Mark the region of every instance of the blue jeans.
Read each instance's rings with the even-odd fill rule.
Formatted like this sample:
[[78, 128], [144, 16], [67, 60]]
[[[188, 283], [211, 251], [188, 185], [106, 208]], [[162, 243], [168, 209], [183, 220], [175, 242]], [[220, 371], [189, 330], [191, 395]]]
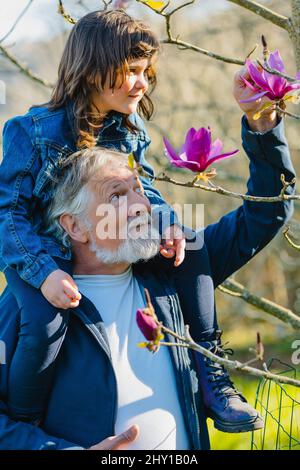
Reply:
[[[7, 268], [4, 273], [10, 290], [16, 298], [20, 312], [20, 324], [19, 337], [9, 371], [8, 396], [8, 401], [11, 415], [16, 419], [39, 423], [42, 418], [55, 369], [54, 364], [67, 330], [70, 312], [53, 306], [46, 300], [40, 290], [33, 287], [21, 279], [14, 269]], [[72, 261], [54, 258], [60, 269], [72, 275]]]

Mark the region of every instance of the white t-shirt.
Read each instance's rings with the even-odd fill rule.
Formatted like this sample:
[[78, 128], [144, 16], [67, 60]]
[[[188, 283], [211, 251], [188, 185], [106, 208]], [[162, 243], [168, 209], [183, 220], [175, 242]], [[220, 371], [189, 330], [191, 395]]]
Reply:
[[145, 348], [138, 348], [137, 343], [146, 341], [136, 323], [136, 309], [146, 306], [138, 282], [133, 276], [131, 267], [125, 272], [118, 275], [75, 275], [74, 279], [80, 291], [92, 301], [101, 314], [107, 334], [111, 351], [113, 365], [117, 381], [118, 395], [118, 410], [115, 428], [115, 433], [119, 434], [134, 424], [139, 425], [140, 435], [127, 449], [134, 449], [151, 450], [155, 449], [178, 450], [189, 450], [189, 442], [179, 402], [174, 372], [168, 347], [162, 346], [155, 355]]

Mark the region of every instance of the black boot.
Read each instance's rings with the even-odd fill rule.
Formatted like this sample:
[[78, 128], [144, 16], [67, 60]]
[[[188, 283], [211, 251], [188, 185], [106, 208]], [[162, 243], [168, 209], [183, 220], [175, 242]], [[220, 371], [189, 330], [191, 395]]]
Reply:
[[[198, 352], [194, 351], [197, 370], [205, 407], [207, 412], [207, 416], [213, 419], [215, 428], [223, 432], [234, 433], [247, 432], [263, 428], [264, 424], [262, 417], [254, 408], [249, 405], [244, 397], [235, 388], [226, 369], [221, 365], [215, 362]], [[225, 357], [221, 347], [221, 332], [217, 331], [216, 340], [197, 343], [220, 357]]]

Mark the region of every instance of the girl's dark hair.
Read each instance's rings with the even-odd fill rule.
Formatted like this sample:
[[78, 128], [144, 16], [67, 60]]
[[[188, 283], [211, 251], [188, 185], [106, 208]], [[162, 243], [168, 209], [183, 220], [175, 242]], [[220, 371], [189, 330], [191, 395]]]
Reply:
[[[128, 69], [128, 59], [149, 58], [159, 51], [159, 40], [149, 27], [140, 21], [133, 18], [123, 10], [113, 10], [109, 11], [95, 11], [87, 14], [76, 23], [71, 32], [65, 46], [58, 70], [58, 79], [51, 96], [50, 100], [46, 105], [50, 110], [54, 110], [65, 105], [68, 99], [73, 100], [76, 125], [78, 134], [77, 147], [92, 147], [96, 144], [95, 130], [100, 127], [106, 114], [92, 112], [91, 103], [91, 92], [96, 88], [100, 93], [108, 76], [110, 83], [110, 87], [114, 89], [118, 75], [122, 77], [122, 84]], [[149, 120], [153, 113], [154, 107], [149, 95], [154, 89], [156, 85], [156, 74], [153, 65], [147, 70], [149, 86], [148, 91], [139, 102], [137, 110], [141, 116]], [[124, 114], [123, 123], [127, 129], [134, 132], [139, 130], [129, 121], [128, 115]]]

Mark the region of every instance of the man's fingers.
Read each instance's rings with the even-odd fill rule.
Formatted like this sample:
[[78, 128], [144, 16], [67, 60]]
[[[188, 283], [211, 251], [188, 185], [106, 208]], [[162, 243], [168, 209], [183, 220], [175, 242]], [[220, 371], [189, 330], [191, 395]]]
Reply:
[[109, 438], [110, 440], [109, 445], [112, 446], [107, 448], [113, 450], [118, 450], [120, 447], [135, 441], [139, 434], [139, 428], [137, 425], [133, 425], [127, 430], [119, 435], [112, 437], [114, 438]]

